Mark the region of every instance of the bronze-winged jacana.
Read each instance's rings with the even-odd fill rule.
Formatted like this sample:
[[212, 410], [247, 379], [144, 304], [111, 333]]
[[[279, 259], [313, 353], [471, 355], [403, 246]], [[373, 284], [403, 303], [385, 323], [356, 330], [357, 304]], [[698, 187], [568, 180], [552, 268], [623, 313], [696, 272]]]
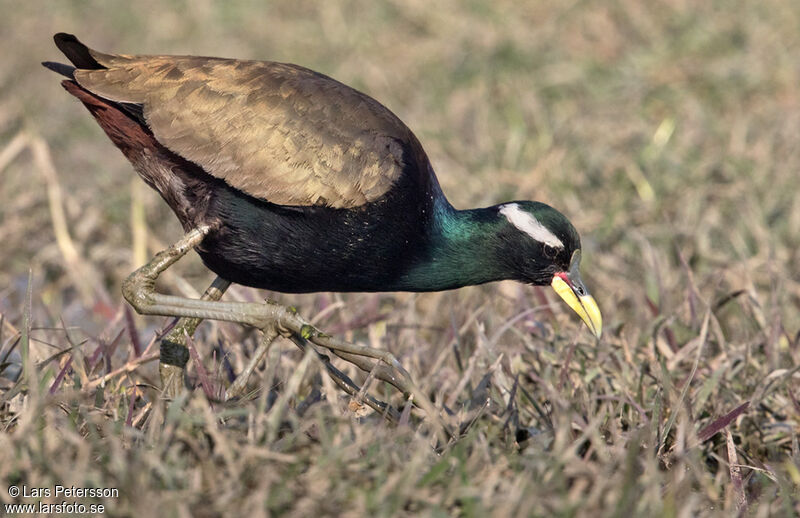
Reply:
[[47, 67], [67, 77], [62, 86], [85, 105], [144, 180], [164, 197], [188, 235], [124, 291], [127, 299], [141, 313], [242, 321], [234, 303], [197, 301], [158, 294], [153, 289], [157, 274], [194, 246], [206, 266], [223, 279], [248, 286], [290, 293], [329, 291], [437, 291], [507, 279], [538, 285], [551, 285], [599, 339], [602, 315], [579, 277], [581, 250], [579, 235], [566, 216], [540, 202], [516, 201], [481, 209], [457, 210], [445, 199], [425, 151], [409, 127], [378, 101], [325, 75], [293, 64], [188, 56], [113, 55], [91, 50], [70, 34], [56, 34], [55, 43], [74, 66], [47, 62]]

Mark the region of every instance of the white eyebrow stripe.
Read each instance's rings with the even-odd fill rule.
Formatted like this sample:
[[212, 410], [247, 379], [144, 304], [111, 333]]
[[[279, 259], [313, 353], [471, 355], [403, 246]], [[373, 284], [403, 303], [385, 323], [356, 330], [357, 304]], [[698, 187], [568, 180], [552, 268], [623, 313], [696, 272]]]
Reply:
[[562, 241], [543, 225], [531, 214], [520, 209], [519, 205], [515, 203], [511, 203], [503, 205], [499, 212], [503, 214], [508, 220], [512, 224], [521, 231], [527, 234], [535, 240], [556, 248], [564, 248]]

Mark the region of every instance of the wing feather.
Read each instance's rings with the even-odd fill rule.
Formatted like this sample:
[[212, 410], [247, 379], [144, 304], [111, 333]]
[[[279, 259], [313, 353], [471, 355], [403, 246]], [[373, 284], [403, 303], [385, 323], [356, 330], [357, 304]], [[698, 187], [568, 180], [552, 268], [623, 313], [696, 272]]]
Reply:
[[118, 102], [142, 104], [145, 120], [155, 137], [170, 150], [202, 167], [205, 171], [252, 196], [282, 205], [325, 205], [338, 208], [355, 207], [378, 199], [390, 189], [402, 173], [405, 144], [416, 140], [409, 129], [390, 111], [372, 98], [326, 76], [295, 65], [267, 62], [184, 56], [140, 56], [112, 55], [89, 51], [105, 69], [75, 71], [75, 79], [80, 85], [99, 96]]

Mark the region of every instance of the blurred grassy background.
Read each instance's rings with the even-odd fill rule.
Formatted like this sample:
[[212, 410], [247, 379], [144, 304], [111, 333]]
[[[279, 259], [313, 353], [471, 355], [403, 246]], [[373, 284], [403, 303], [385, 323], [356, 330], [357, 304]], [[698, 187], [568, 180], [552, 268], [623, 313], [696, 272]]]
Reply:
[[[13, 502], [4, 489], [9, 484], [118, 487], [122, 496], [104, 502], [114, 514], [214, 515], [246, 512], [312, 514], [618, 515], [728, 516], [746, 509], [759, 516], [798, 514], [800, 391], [800, 146], [800, 4], [791, 0], [556, 2], [465, 1], [187, 2], [143, 1], [0, 2], [0, 39], [4, 53], [0, 76], [0, 254], [1, 370], [6, 352], [31, 351], [33, 383], [14, 396], [14, 381], [0, 379], [0, 502]], [[577, 319], [548, 292], [508, 282], [435, 294], [282, 295], [237, 288], [225, 297], [252, 301], [268, 297], [294, 305], [329, 332], [391, 350], [439, 404], [446, 403], [467, 433], [437, 454], [424, 428], [387, 426], [378, 416], [354, 418], [344, 397], [324, 382], [316, 362], [301, 370], [301, 356], [284, 343], [260, 374], [253, 398], [233, 404], [209, 403], [200, 388], [168, 409], [165, 429], [152, 424], [158, 402], [154, 362], [91, 384], [131, 359], [133, 341], [147, 343], [166, 320], [124, 316], [119, 284], [145, 257], [181, 236], [179, 225], [159, 197], [144, 186], [87, 113], [38, 62], [62, 59], [50, 37], [57, 31], [72, 32], [92, 47], [112, 52], [216, 55], [299, 63], [361, 89], [387, 105], [415, 131], [429, 154], [448, 198], [460, 209], [522, 198], [546, 201], [569, 215], [584, 237], [584, 278], [603, 309], [607, 333], [596, 347]], [[256, 341], [249, 330], [206, 322], [196, 337], [196, 349], [217, 382], [226, 383], [226, 366], [238, 372]], [[194, 256], [165, 278], [163, 290], [190, 295], [212, 279]], [[385, 386], [375, 392], [398, 401]], [[729, 413], [749, 401], [741, 415]]]

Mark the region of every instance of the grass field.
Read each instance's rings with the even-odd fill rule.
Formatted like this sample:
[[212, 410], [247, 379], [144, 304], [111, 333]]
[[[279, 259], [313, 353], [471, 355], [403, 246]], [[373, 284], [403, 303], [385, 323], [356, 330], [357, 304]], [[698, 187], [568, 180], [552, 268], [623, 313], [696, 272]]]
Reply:
[[[57, 2], [0, 0], [0, 313], [0, 503], [100, 503], [111, 516], [393, 516], [791, 516], [800, 513], [800, 6], [795, 0], [557, 2], [467, 1], [314, 2], [110, 1]], [[295, 62], [328, 74], [381, 100], [414, 130], [429, 154], [447, 196], [459, 209], [524, 198], [545, 201], [567, 213], [583, 236], [583, 275], [604, 313], [605, 332], [599, 344], [552, 291], [506, 282], [441, 293], [323, 294], [296, 296], [234, 287], [226, 299], [290, 303], [330, 334], [393, 352], [460, 435], [448, 444], [438, 440], [423, 412], [414, 411], [398, 426], [363, 408], [331, 384], [319, 362], [283, 340], [253, 378], [250, 396], [227, 404], [214, 397], [242, 367], [258, 342], [255, 331], [208, 321], [195, 334], [186, 396], [167, 405], [159, 399], [155, 338], [170, 320], [128, 314], [119, 286], [131, 270], [182, 234], [179, 225], [160, 198], [143, 184], [84, 109], [39, 62], [62, 59], [50, 37], [57, 31], [73, 32], [93, 47], [114, 52], [218, 55]], [[195, 296], [213, 279], [194, 255], [163, 277], [162, 291]], [[11, 497], [9, 487], [54, 488], [58, 485], [117, 489], [119, 495], [105, 498]], [[388, 386], [373, 382], [370, 393], [402, 408], [403, 397]], [[364, 375], [343, 363], [336, 364], [360, 383]]]

